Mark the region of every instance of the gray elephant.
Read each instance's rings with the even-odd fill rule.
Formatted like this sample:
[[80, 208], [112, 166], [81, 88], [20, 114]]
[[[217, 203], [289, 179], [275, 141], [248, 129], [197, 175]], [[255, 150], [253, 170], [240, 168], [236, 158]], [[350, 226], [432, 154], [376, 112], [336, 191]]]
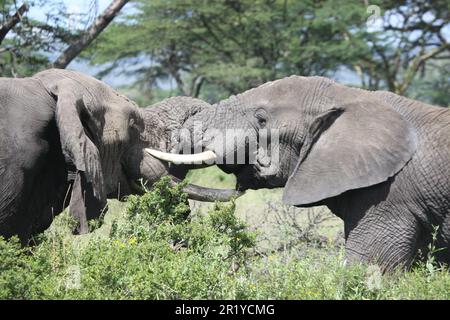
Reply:
[[[450, 262], [450, 110], [433, 106], [388, 92], [372, 92], [344, 86], [326, 78], [293, 76], [265, 84], [220, 102], [213, 106], [206, 106], [187, 120], [182, 128], [190, 134], [180, 134], [179, 144], [172, 152], [199, 148], [214, 151], [223, 170], [236, 173], [238, 190], [284, 187], [283, 200], [286, 204], [303, 207], [325, 205], [345, 222], [346, 258], [349, 262], [360, 261], [379, 264], [386, 270], [401, 266], [410, 266], [420, 248], [424, 253], [431, 238], [434, 226], [438, 226], [436, 246], [444, 249], [437, 253], [439, 261]], [[241, 153], [247, 156], [244, 164], [226, 161], [227, 157]], [[256, 154], [249, 153], [251, 140], [257, 140]], [[234, 138], [224, 139], [230, 129], [238, 133]], [[266, 147], [259, 144], [263, 140], [269, 141]], [[202, 125], [202, 130], [195, 129], [195, 123]], [[272, 150], [278, 150], [276, 159]]]
[[[149, 147], [163, 148], [167, 138], [163, 128], [170, 127], [171, 115], [175, 113], [184, 120], [204, 103], [199, 100], [183, 97], [167, 100], [152, 108], [141, 110], [131, 101], [113, 90], [105, 84], [91, 77], [72, 71], [52, 69], [37, 74], [33, 77], [20, 79], [0, 78], [0, 198], [0, 235], [7, 238], [17, 234], [25, 245], [31, 236], [46, 229], [54, 217], [68, 205], [70, 212], [78, 221], [77, 233], [88, 232], [88, 219], [97, 218], [106, 210], [107, 198], [121, 198], [132, 193], [139, 193], [135, 180], [142, 178], [151, 184], [164, 175], [171, 174], [171, 170], [167, 164], [156, 159], [145, 150]], [[234, 191], [214, 190], [188, 185], [186, 190], [194, 199], [213, 200], [233, 195]]]

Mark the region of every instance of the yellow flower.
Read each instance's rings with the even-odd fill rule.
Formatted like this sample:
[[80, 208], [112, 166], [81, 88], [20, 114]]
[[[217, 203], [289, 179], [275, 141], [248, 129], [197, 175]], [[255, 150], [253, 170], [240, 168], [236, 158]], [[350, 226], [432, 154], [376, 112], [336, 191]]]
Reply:
[[137, 242], [137, 238], [134, 236], [133, 236], [129, 239], [128, 243], [131, 245], [135, 245]]
[[114, 244], [120, 248], [125, 248], [125, 244], [123, 242], [119, 240], [116, 240], [115, 239]]

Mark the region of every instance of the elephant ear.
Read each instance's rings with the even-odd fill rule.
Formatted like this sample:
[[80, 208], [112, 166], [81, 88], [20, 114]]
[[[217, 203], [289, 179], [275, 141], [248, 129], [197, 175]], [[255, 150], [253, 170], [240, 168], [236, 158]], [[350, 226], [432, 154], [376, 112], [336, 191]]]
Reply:
[[416, 136], [415, 131], [403, 117], [384, 102], [373, 99], [365, 101], [357, 101], [328, 110], [314, 119], [300, 154], [299, 160], [285, 187], [283, 195], [283, 201], [288, 204], [301, 206], [314, 203], [341, 194], [346, 191], [366, 187], [380, 183], [397, 173], [411, 158], [416, 149]]
[[57, 96], [56, 117], [56, 121], [59, 131], [62, 150], [66, 160], [74, 165], [76, 169], [76, 175], [72, 185], [71, 198], [69, 206], [69, 212], [78, 222], [76, 233], [82, 234], [89, 232], [87, 220], [94, 218], [98, 218], [106, 207], [106, 194], [103, 177], [99, 152], [91, 137], [88, 136], [87, 132], [92, 132], [88, 126], [92, 124], [93, 116], [87, 107], [83, 97], [75, 95], [73, 85], [70, 81], [63, 81], [58, 87]]

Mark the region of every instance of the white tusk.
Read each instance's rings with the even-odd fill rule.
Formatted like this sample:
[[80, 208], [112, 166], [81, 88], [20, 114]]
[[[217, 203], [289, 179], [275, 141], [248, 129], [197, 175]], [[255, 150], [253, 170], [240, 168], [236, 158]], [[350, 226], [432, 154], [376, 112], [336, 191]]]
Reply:
[[216, 160], [217, 158], [216, 154], [212, 151], [207, 151], [200, 153], [187, 155], [183, 154], [177, 154], [162, 152], [154, 149], [146, 148], [145, 151], [156, 158], [164, 161], [171, 162], [177, 164], [187, 164], [200, 163], [206, 161]]

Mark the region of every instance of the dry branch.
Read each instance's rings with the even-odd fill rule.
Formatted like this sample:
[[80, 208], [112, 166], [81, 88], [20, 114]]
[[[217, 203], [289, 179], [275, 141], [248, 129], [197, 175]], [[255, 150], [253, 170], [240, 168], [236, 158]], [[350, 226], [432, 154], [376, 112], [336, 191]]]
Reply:
[[27, 4], [23, 4], [17, 11], [14, 15], [9, 18], [4, 24], [0, 26], [0, 45], [10, 30], [16, 26], [21, 20], [23, 15], [29, 8]]
[[129, 0], [113, 0], [112, 2], [105, 10], [80, 37], [71, 44], [69, 46], [56, 60], [52, 65], [56, 68], [66, 68], [68, 64], [80, 54], [109, 24]]

